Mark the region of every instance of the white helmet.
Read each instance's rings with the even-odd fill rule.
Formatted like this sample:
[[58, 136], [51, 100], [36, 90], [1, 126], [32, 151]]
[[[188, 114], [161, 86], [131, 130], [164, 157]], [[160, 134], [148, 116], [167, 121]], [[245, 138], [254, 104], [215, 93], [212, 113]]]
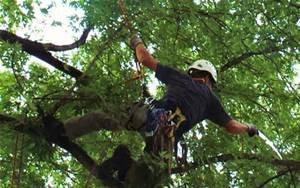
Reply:
[[200, 60], [195, 61], [192, 65], [190, 65], [188, 69], [188, 74], [192, 68], [193, 69], [194, 69], [202, 71], [206, 71], [210, 73], [214, 81], [217, 82], [217, 72], [214, 66], [211, 62], [207, 60], [202, 59]]

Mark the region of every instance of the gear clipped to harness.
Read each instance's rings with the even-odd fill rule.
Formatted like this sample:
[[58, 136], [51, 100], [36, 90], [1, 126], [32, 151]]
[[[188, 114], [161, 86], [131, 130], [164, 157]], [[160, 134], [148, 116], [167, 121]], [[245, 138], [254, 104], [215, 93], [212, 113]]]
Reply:
[[171, 112], [166, 110], [162, 108], [154, 108], [148, 112], [148, 118], [145, 132], [145, 136], [149, 137], [150, 136], [154, 136], [154, 135], [157, 131], [158, 128], [161, 127], [171, 126], [170, 121], [169, 123], [168, 118]]

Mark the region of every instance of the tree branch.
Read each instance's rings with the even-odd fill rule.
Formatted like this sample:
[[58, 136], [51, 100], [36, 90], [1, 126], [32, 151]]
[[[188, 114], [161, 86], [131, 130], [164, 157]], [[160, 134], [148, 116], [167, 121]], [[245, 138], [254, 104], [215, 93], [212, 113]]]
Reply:
[[262, 158], [256, 155], [252, 154], [245, 154], [245, 153], [238, 156], [235, 156], [231, 154], [218, 155], [218, 156], [211, 157], [207, 159], [200, 162], [195, 162], [186, 167], [182, 168], [182, 167], [173, 168], [172, 170], [172, 174], [183, 173], [201, 166], [215, 163], [220, 162], [225, 162], [237, 160], [255, 160], [259, 162], [262, 162], [271, 164], [274, 166], [282, 166], [296, 170], [300, 170], [300, 161], [292, 160], [282, 160], [274, 159], [269, 161]]
[[0, 40], [2, 40], [9, 43], [19, 43], [24, 51], [46, 62], [54, 67], [59, 70], [77, 79], [78, 79], [84, 74], [81, 71], [67, 64], [52, 56], [52, 54], [46, 50], [43, 44], [26, 39], [20, 37], [14, 34], [4, 30], [0, 30]]
[[[69, 153], [86, 169], [90, 172], [90, 174], [101, 180], [105, 184], [110, 185], [115, 183], [105, 177], [100, 176], [98, 170], [99, 165], [88, 154], [83, 148], [71, 140], [79, 136], [90, 133], [90, 132], [103, 129], [107, 130], [116, 131], [120, 129], [119, 125], [116, 121], [105, 114], [100, 112], [93, 112], [79, 118], [74, 118], [70, 120], [65, 124], [63, 124], [58, 121], [54, 119], [48, 118], [43, 119], [44, 126], [38, 128], [33, 130], [29, 130], [28, 124], [22, 123], [21, 125], [20, 123], [15, 126], [15, 130], [28, 134], [33, 134], [33, 136], [39, 135], [46, 139], [50, 143], [52, 143], [64, 149]], [[0, 113], [0, 122], [4, 121], [19, 121], [12, 117]], [[65, 130], [61, 132], [61, 127], [59, 126], [64, 126]]]
[[44, 48], [50, 51], [64, 51], [71, 50], [75, 48], [77, 48], [85, 43], [89, 33], [91, 31], [92, 27], [88, 27], [88, 28], [84, 30], [82, 35], [79, 40], [78, 40], [71, 44], [67, 45], [57, 45], [50, 43], [43, 44]]
[[232, 59], [227, 63], [221, 67], [220, 72], [223, 72], [230, 68], [231, 68], [237, 65], [242, 63], [245, 60], [253, 56], [266, 54], [269, 53], [276, 52], [280, 50], [280, 48], [275, 46], [273, 47], [266, 48], [260, 51], [254, 52], [256, 51], [251, 51], [243, 53], [243, 54], [238, 57]]
[[[98, 167], [102, 164], [97, 164], [86, 152], [86, 151], [77, 144], [70, 140], [96, 130], [104, 129], [106, 130], [117, 131], [122, 129], [118, 123], [114, 120], [105, 114], [100, 112], [93, 112], [82, 117], [69, 120], [63, 125], [66, 132], [62, 135], [59, 133], [54, 132], [53, 136], [50, 129], [47, 132], [47, 126], [45, 126], [44, 136], [48, 141], [53, 143], [63, 148], [73, 156], [80, 163], [94, 176], [98, 179], [100, 179], [106, 184], [113, 184], [112, 180], [106, 178], [99, 175]], [[212, 157], [202, 161], [193, 163], [184, 168], [180, 167], [172, 169], [172, 174], [187, 172], [188, 171], [204, 165], [213, 164], [219, 162], [225, 162], [239, 160], [253, 160], [264, 163], [270, 164], [274, 166], [280, 167], [284, 167], [292, 171], [296, 171], [300, 170], [300, 161], [292, 160], [280, 160], [276, 159], [268, 160], [254, 154], [248, 154], [244, 153], [237, 156], [230, 154], [225, 154]]]
[[299, 9], [300, 9], [300, 3], [294, 2], [296, 3], [290, 2], [290, 4], [291, 6], [296, 8]]
[[8, 115], [0, 113], [0, 123], [9, 122], [17, 121], [17, 119]]
[[296, 168], [297, 169], [292, 168], [288, 168], [288, 169], [281, 171], [276, 175], [270, 178], [265, 181], [259, 186], [258, 187], [258, 188], [262, 188], [267, 184], [273, 180], [282, 176], [288, 173], [288, 172], [295, 171], [299, 171], [300, 169]]

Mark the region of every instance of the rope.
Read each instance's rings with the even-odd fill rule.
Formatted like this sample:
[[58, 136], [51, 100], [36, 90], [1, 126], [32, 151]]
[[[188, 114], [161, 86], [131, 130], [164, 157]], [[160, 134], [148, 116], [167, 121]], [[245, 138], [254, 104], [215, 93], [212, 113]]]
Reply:
[[[24, 135], [23, 133], [17, 133], [16, 137], [15, 144], [13, 152], [12, 167], [11, 185], [10, 187], [14, 188], [15, 186], [16, 188], [20, 187], [20, 181], [22, 170], [23, 152]], [[21, 134], [21, 138], [20, 139], [20, 134]]]
[[[124, 24], [127, 28], [131, 34], [132, 35], [138, 32], [134, 29], [133, 25], [129, 19], [128, 13], [124, 0], [118, 0], [118, 4], [121, 12], [121, 14], [123, 17], [123, 22]], [[138, 80], [142, 80], [142, 86], [145, 82], [144, 77], [144, 73], [143, 68], [137, 60], [135, 55], [135, 62], [136, 70], [136, 74], [134, 74], [132, 78], [125, 81], [125, 83], [128, 83], [132, 81]]]
[[14, 187], [16, 174], [17, 172], [16, 173], [17, 159], [17, 153], [18, 147], [19, 133], [17, 133], [15, 141], [14, 152], [13, 150], [14, 155], [13, 153], [12, 166], [12, 171], [11, 182], [11, 186], [12, 188]]
[[177, 164], [181, 166], [185, 165], [187, 148], [182, 148], [182, 163], [180, 160], [177, 156], [177, 145], [175, 149], [175, 145], [175, 136], [175, 132], [178, 127], [182, 125], [182, 124], [186, 119], [186, 117], [182, 114], [181, 109], [177, 107], [175, 111], [176, 112], [174, 112], [168, 116], [168, 120], [167, 122], [171, 122], [175, 123], [171, 126], [170, 127], [168, 123], [167, 124], [163, 126], [159, 126], [157, 131], [153, 139], [153, 146], [152, 150], [154, 154], [159, 155], [159, 153], [164, 151], [167, 152], [167, 157], [164, 158], [164, 160], [167, 164], [168, 166], [168, 170], [169, 174], [171, 174], [172, 168], [172, 162], [173, 156], [175, 157]]
[[175, 140], [173, 136], [171, 138], [168, 132], [173, 131], [174, 131], [175, 127], [166, 127], [162, 126], [158, 128], [157, 132], [154, 136], [153, 141], [153, 146], [152, 151], [155, 155], [159, 155], [160, 152], [167, 152], [167, 157], [162, 159], [167, 163], [168, 169], [168, 173], [171, 174], [172, 164], [172, 159], [175, 154], [173, 151], [174, 145]]
[[136, 33], [134, 29], [132, 24], [128, 18], [128, 13], [127, 9], [123, 0], [119, 0], [118, 3], [119, 7], [121, 11], [121, 13], [123, 16], [123, 21], [125, 25], [132, 34], [135, 33]]

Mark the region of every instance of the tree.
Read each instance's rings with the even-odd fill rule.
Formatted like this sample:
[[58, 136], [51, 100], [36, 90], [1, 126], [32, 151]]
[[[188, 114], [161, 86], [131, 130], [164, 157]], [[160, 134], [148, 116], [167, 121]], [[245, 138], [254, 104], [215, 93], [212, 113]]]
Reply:
[[[135, 101], [140, 100], [141, 82], [152, 83], [151, 73], [145, 70], [145, 80], [130, 81], [134, 72], [133, 52], [129, 48], [127, 42], [131, 34], [124, 22], [124, 16], [117, 1], [96, 0], [92, 1], [64, 1], [60, 3], [84, 12], [82, 17], [74, 16], [68, 20], [74, 31], [82, 30], [82, 35], [71, 44], [53, 44], [34, 39], [31, 33], [36, 30], [30, 26], [38, 19], [35, 13], [40, 12], [42, 17], [50, 16], [50, 12], [55, 6], [55, 2], [51, 2], [46, 8], [42, 2], [25, 0], [21, 2], [3, 0], [0, 4], [0, 21], [3, 28], [0, 32], [1, 66], [7, 68], [0, 72], [0, 107], [1, 155], [0, 180], [2, 186], [44, 186], [51, 178], [57, 186], [71, 185], [81, 187], [102, 185], [93, 167], [101, 164], [112, 155], [114, 150], [120, 145], [128, 145], [133, 161], [143, 158], [143, 138], [134, 131], [127, 131], [124, 125], [128, 118], [125, 109]], [[198, 125], [187, 137], [191, 163], [190, 167], [185, 169], [174, 168], [173, 172], [182, 174], [166, 182], [159, 179], [158, 183], [194, 187], [227, 187], [231, 186], [262, 187], [267, 184], [273, 187], [296, 187], [300, 178], [299, 135], [300, 127], [299, 104], [300, 100], [299, 87], [294, 81], [296, 74], [293, 67], [299, 63], [299, 17], [299, 4], [295, 1], [190, 1], [139, 1], [129, 0], [125, 2], [128, 13], [128, 18], [134, 29], [140, 33], [144, 41], [162, 63], [184, 70], [194, 60], [201, 58], [210, 59], [218, 68], [220, 82], [217, 86], [217, 92], [228, 112], [237, 119], [255, 124], [275, 142], [283, 156], [283, 160], [277, 159], [265, 144], [259, 140], [240, 136], [234, 137], [225, 133], [209, 122], [203, 125]], [[47, 113], [54, 113], [56, 117], [62, 120], [95, 112], [101, 123], [96, 127], [87, 126], [80, 129], [75, 128], [67, 129], [72, 142], [54, 143], [48, 138], [37, 110], [38, 105]], [[30, 57], [37, 57], [45, 64], [53, 65], [54, 70], [42, 66]], [[29, 32], [17, 34], [20, 28], [26, 28]], [[60, 20], [55, 20], [53, 27], [59, 26]], [[142, 174], [133, 174], [144, 181]], [[145, 160], [146, 166], [150, 164], [152, 160]], [[159, 88], [158, 97], [163, 89]]]

